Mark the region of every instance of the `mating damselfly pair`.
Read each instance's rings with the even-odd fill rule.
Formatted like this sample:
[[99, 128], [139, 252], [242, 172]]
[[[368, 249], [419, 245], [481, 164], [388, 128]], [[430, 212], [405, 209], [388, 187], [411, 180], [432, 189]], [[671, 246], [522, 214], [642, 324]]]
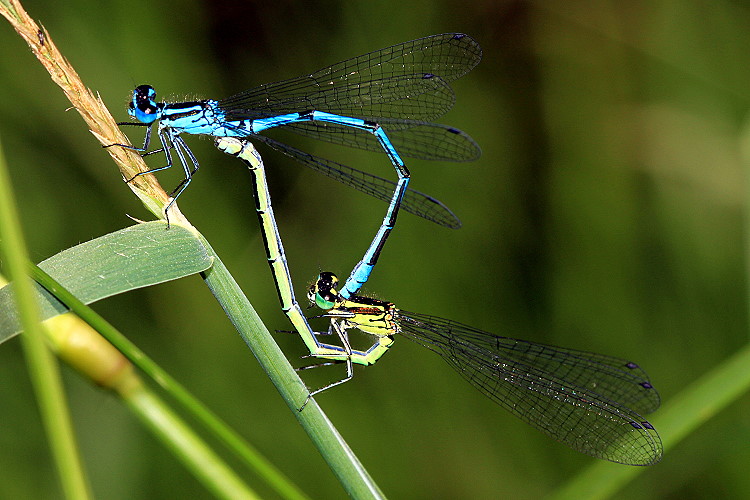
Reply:
[[[172, 103], [157, 102], [154, 89], [146, 84], [135, 88], [128, 113], [139, 121], [125, 124], [148, 127], [143, 148], [134, 148], [146, 155], [163, 151], [167, 164], [138, 175], [170, 168], [174, 151], [186, 176], [173, 192], [165, 213], [187, 186], [200, 165], [180, 134], [203, 134], [216, 136], [218, 148], [241, 159], [252, 170], [257, 212], [282, 307], [314, 357], [347, 364], [347, 377], [309, 395], [351, 379], [353, 364], [373, 365], [388, 349], [400, 334], [437, 352], [482, 393], [528, 423], [577, 450], [602, 459], [636, 465], [649, 465], [661, 459], [661, 442], [653, 427], [639, 415], [657, 409], [660, 400], [645, 374], [636, 364], [616, 358], [501, 337], [441, 318], [406, 312], [389, 303], [357, 295], [372, 271], [391, 232], [400, 208], [447, 227], [458, 228], [461, 224], [448, 208], [432, 197], [408, 188], [410, 174], [401, 156], [441, 160], [466, 161], [479, 157], [479, 148], [469, 136], [455, 128], [430, 122], [447, 112], [456, 100], [449, 83], [475, 68], [482, 56], [478, 43], [467, 35], [449, 33], [414, 40], [349, 59], [301, 77], [260, 86], [227, 99]], [[331, 322], [327, 332], [313, 331], [297, 302], [265, 181], [263, 161], [249, 140], [261, 142], [328, 176], [389, 203], [386, 214], [370, 246], [339, 291], [335, 274], [322, 272], [307, 297], [322, 309]], [[284, 127], [299, 134], [342, 145], [385, 153], [399, 176], [395, 182], [304, 152], [259, 133], [274, 127]], [[347, 330], [357, 329], [374, 337], [373, 346], [364, 352], [350, 347]], [[157, 122], [161, 149], [148, 151], [151, 126]], [[319, 341], [322, 334], [338, 337], [341, 346]]]

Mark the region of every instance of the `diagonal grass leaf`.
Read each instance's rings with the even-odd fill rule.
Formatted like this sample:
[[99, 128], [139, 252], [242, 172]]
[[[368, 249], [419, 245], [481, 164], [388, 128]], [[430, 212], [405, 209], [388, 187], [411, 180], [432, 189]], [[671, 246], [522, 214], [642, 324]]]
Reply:
[[[168, 231], [164, 222], [156, 221], [135, 225], [86, 242], [61, 252], [38, 264], [63, 286], [86, 304], [120, 293], [176, 279], [204, 271], [211, 267], [213, 260], [199, 238], [187, 228], [172, 225]], [[13, 300], [12, 284], [0, 289], [0, 343], [18, 334], [21, 330]], [[47, 319], [67, 311], [66, 307], [40, 286], [36, 285], [37, 298], [41, 306], [41, 319]]]

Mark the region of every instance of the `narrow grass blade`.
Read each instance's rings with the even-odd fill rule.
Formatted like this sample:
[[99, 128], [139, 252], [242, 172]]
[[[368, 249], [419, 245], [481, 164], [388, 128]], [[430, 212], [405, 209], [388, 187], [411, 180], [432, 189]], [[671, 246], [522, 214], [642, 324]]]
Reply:
[[70, 499], [90, 499], [89, 487], [79, 455], [61, 378], [56, 360], [45, 344], [43, 331], [41, 327], [39, 307], [34, 296], [32, 283], [26, 275], [26, 263], [28, 258], [15, 205], [15, 201], [3, 154], [0, 148], [0, 252], [7, 267], [8, 273], [16, 282], [15, 302], [8, 309], [19, 312], [20, 321], [27, 333], [22, 340], [23, 347], [41, 415], [65, 495]]
[[[79, 323], [84, 321], [92, 328], [86, 331], [76, 327], [79, 337], [77, 341], [66, 341], [63, 348], [59, 340], [54, 342], [58, 347], [58, 353], [77, 369], [95, 381], [98, 385], [115, 390], [125, 398], [129, 393], [124, 392], [119, 383], [113, 383], [108, 377], [116, 376], [123, 364], [120, 360], [105, 356], [93, 356], [111, 349], [119, 356], [124, 356], [168, 393], [190, 414], [243, 462], [250, 469], [277, 491], [282, 498], [301, 500], [307, 497], [289, 479], [247, 442], [170, 375], [101, 316], [79, 300], [41, 269], [32, 265], [31, 273], [35, 280], [78, 316], [74, 317]], [[62, 320], [72, 315], [67, 314], [54, 317], [50, 321]], [[102, 336], [92, 340], [92, 332], [96, 332]], [[59, 334], [56, 339], [65, 338], [63, 334]], [[150, 396], [143, 401], [150, 401], [154, 396]]]

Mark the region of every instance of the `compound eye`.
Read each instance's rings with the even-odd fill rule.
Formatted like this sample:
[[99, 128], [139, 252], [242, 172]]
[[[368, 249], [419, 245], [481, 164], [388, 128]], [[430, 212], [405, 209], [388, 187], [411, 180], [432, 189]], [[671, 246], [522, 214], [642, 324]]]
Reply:
[[338, 283], [338, 278], [334, 273], [330, 272], [321, 272], [318, 277], [316, 284], [319, 291], [326, 291], [330, 290], [335, 287]]
[[140, 85], [134, 89], [134, 95], [136, 99], [155, 99], [156, 93], [154, 89], [149, 85]]
[[325, 311], [332, 310], [335, 306], [335, 296], [331, 295], [330, 293], [326, 293], [322, 294], [318, 292], [315, 296], [315, 304], [321, 309]]

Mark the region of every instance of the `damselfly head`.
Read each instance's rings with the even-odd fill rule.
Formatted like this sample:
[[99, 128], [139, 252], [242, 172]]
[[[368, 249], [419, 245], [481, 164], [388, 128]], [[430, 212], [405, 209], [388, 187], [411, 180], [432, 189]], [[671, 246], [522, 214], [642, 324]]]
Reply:
[[128, 106], [128, 112], [130, 116], [135, 118], [142, 123], [150, 124], [160, 117], [160, 106], [155, 102], [156, 92], [150, 85], [140, 85], [134, 89], [132, 99]]
[[315, 283], [311, 285], [308, 291], [308, 299], [312, 307], [313, 304], [326, 311], [334, 308], [336, 301], [340, 298], [335, 288], [338, 282], [337, 276], [330, 272], [321, 272], [318, 277]]

